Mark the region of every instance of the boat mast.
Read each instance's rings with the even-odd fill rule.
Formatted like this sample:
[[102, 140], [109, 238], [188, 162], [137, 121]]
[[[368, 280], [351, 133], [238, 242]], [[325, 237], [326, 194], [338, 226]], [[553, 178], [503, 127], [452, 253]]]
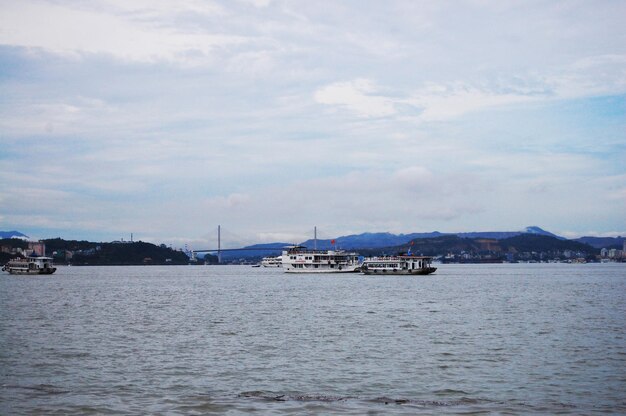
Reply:
[[221, 262], [221, 227], [222, 226], [218, 225], [218, 264], [222, 263]]

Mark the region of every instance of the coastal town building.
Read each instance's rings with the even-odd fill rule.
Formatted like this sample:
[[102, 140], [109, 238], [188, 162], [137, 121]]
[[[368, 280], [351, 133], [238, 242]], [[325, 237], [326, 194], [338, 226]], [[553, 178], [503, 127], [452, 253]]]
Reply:
[[45, 256], [45, 243], [43, 242], [28, 242], [28, 247], [29, 255], [38, 256]]

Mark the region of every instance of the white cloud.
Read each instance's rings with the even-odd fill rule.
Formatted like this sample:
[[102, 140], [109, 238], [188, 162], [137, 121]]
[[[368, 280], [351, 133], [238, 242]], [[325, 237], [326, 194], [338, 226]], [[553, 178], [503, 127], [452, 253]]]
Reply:
[[[546, 69], [545, 75], [539, 78], [531, 74], [524, 76], [512, 76], [509, 80], [501, 79], [495, 84], [476, 85], [461, 81], [442, 83], [430, 82], [421, 87], [405, 92], [382, 94], [384, 89], [372, 80], [360, 78], [351, 81], [334, 83], [318, 89], [314, 92], [314, 98], [318, 103], [345, 108], [362, 117], [374, 117], [395, 116], [407, 119], [399, 108], [412, 108], [415, 115], [407, 117], [420, 122], [441, 121], [454, 119], [470, 113], [491, 109], [556, 100], [598, 96], [604, 94], [621, 94], [626, 92], [626, 55], [589, 56], [562, 68]], [[525, 80], [520, 86], [519, 79]]]
[[383, 96], [375, 95], [377, 88], [372, 81], [365, 79], [357, 79], [352, 81], [335, 83], [321, 88], [315, 92], [314, 97], [318, 103], [330, 105], [337, 105], [345, 108], [360, 116], [367, 117], [382, 117], [391, 115], [395, 113], [392, 100]]
[[536, 98], [524, 95], [492, 92], [465, 85], [454, 85], [450, 86], [438, 85], [431, 85], [413, 93], [412, 97], [407, 100], [408, 103], [419, 108], [424, 108], [419, 117], [421, 121], [435, 121], [451, 119], [475, 111], [480, 111], [486, 108], [502, 106], [531, 101]]
[[609, 55], [597, 55], [587, 56], [575, 61], [559, 72], [552, 75], [547, 78], [547, 83], [553, 88], [555, 96], [560, 99], [602, 95], [605, 94], [623, 94], [626, 90], [626, 54], [613, 54]]
[[[304, 180], [286, 181], [279, 186], [269, 186], [250, 194], [244, 211], [237, 214], [241, 218], [238, 227], [249, 227], [251, 231], [263, 225], [256, 223], [255, 218], [271, 216], [281, 218], [281, 227], [290, 227], [303, 226], [302, 222], [312, 221], [323, 227], [335, 223], [340, 224], [345, 229], [357, 229], [363, 220], [367, 219], [368, 229], [388, 229], [400, 218], [411, 223], [416, 223], [424, 219], [444, 220], [462, 216], [481, 208], [477, 205], [468, 203], [461, 198], [462, 190], [481, 187], [477, 180], [471, 186], [458, 180], [454, 175], [443, 175], [437, 176], [422, 166], [413, 166], [392, 172], [382, 171], [356, 171], [343, 175], [316, 179]], [[219, 204], [226, 205], [225, 199], [217, 199]]]
[[360, 79], [348, 82], [335, 83], [319, 89], [315, 92], [314, 97], [316, 101], [323, 104], [339, 106], [350, 110], [359, 116], [370, 117], [380, 117], [398, 115], [397, 107], [404, 106], [414, 107], [414, 112], [420, 115], [415, 118], [421, 121], [436, 121], [452, 119], [471, 112], [479, 111], [489, 108], [533, 101], [537, 100], [536, 96], [508, 93], [498, 93], [459, 83], [449, 84], [431, 84], [416, 90], [407, 97], [374, 95], [379, 90], [371, 80]]
[[264, 8], [269, 6], [272, 2], [272, 0], [239, 0], [244, 3], [253, 5], [255, 7], [260, 8]]
[[[0, 111], [0, 198], [3, 210], [0, 224], [28, 224], [29, 215], [40, 226], [76, 224], [89, 230], [106, 229], [125, 236], [131, 228], [139, 235], [203, 238], [202, 229], [219, 222], [255, 238], [292, 240], [314, 224], [330, 233], [384, 230], [403, 232], [436, 229], [516, 228], [540, 222], [545, 228], [623, 230], [624, 168], [623, 96], [626, 92], [626, 35], [622, 28], [623, 3], [576, 4], [453, 2], [341, 2], [299, 3], [244, 0], [238, 2], [142, 0], [127, 2], [113, 0], [77, 1], [0, 1], [0, 59], [3, 65]], [[27, 201], [39, 193], [52, 201], [31, 212]], [[86, 208], [69, 219], [62, 204]], [[13, 194], [20, 187], [31, 190], [21, 199]]]
[[422, 166], [412, 166], [407, 168], [401, 169], [395, 172], [393, 176], [393, 181], [408, 188], [426, 185], [432, 183], [434, 179], [433, 173], [428, 169]]
[[57, 135], [55, 136], [84, 132], [85, 128], [94, 129], [96, 125], [112, 127], [112, 120], [124, 118], [117, 108], [100, 99], [79, 96], [71, 98], [64, 98], [60, 100], [44, 100], [32, 99], [32, 101], [24, 100], [17, 105], [8, 108], [0, 114], [0, 125], [5, 133], [9, 133], [16, 136], [22, 136], [44, 134]]
[[250, 196], [246, 194], [233, 193], [227, 196], [218, 196], [206, 199], [203, 204], [208, 210], [217, 210], [239, 208], [244, 208], [249, 207]]
[[211, 14], [220, 9], [203, 6], [201, 2], [187, 2], [183, 5], [169, 2], [136, 4], [131, 2], [132, 7], [119, 2], [110, 3], [116, 8], [106, 4], [102, 7], [86, 8], [32, 1], [8, 2], [3, 5], [0, 17], [0, 44], [33, 48], [38, 48], [55, 53], [77, 57], [83, 54], [104, 54], [125, 60], [152, 63], [162, 60], [184, 65], [193, 65], [201, 63], [212, 63], [215, 59], [214, 52], [219, 48], [244, 44], [250, 41], [248, 37], [201, 31], [192, 29], [182, 30], [161, 19], [173, 13], [184, 11]]
[[166, 19], [172, 15], [180, 13], [188, 13], [192, 12], [207, 16], [222, 15], [225, 13], [222, 7], [214, 1], [210, 0], [179, 0], [175, 2], [167, 0], [135, 0], [131, 2], [120, 0], [93, 0], [88, 3], [88, 7], [97, 10], [112, 10], [118, 13], [131, 13], [144, 19], [154, 19], [158, 18], [162, 19]]

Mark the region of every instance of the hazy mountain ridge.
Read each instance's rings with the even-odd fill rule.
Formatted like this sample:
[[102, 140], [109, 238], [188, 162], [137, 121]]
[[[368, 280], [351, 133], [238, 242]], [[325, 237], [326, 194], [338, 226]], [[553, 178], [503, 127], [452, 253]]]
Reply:
[[[469, 240], [482, 239], [491, 239], [503, 243], [508, 239], [523, 235], [530, 236], [535, 235], [555, 238], [559, 240], [575, 242], [585, 244], [596, 249], [605, 248], [623, 248], [625, 237], [596, 237], [588, 236], [569, 240], [535, 226], [531, 226], [519, 231], [495, 231], [452, 233], [443, 233], [436, 231], [424, 233], [395, 234], [387, 232], [380, 232], [376, 233], [368, 232], [360, 234], [336, 237], [333, 245], [331, 239], [317, 239], [316, 248], [322, 250], [336, 248], [366, 252], [379, 249], [406, 248], [413, 240], [415, 249], [420, 246], [419, 242], [443, 249], [450, 241], [450, 237], [457, 238], [455, 245], [469, 244], [468, 249], [471, 245]], [[249, 251], [223, 251], [221, 255], [225, 258], [236, 258], [259, 257], [280, 255], [283, 248], [295, 244], [292, 242], [275, 242], [245, 246], [254, 249]], [[25, 241], [28, 236], [18, 231], [0, 231], [0, 236], [10, 236], [5, 238], [17, 238]], [[300, 244], [312, 249], [315, 245], [313, 238], [300, 243]], [[48, 240], [49, 245], [52, 245], [52, 240]]]
[[[332, 244], [333, 239], [317, 239], [317, 249], [330, 249], [334, 247], [345, 249], [367, 248], [371, 248], [400, 245], [417, 238], [433, 238], [445, 235], [436, 231], [429, 233], [393, 234], [388, 232], [372, 233], [364, 233], [356, 235], [341, 236], [334, 239], [335, 243]], [[312, 238], [301, 243], [302, 245], [313, 249], [315, 242]]]
[[27, 239], [30, 238], [26, 235], [20, 232], [16, 231], [0, 231], [0, 239], [7, 239], [14, 238], [23, 239]]
[[[484, 238], [501, 240], [525, 234], [542, 235], [565, 240], [565, 239], [536, 226], [530, 226], [520, 231], [498, 231], [451, 233], [442, 233], [438, 231], [406, 234], [395, 234], [388, 232], [369, 232], [338, 237], [334, 239], [311, 239], [297, 243], [310, 249], [326, 250], [335, 248], [349, 250], [373, 250], [382, 248], [397, 247], [407, 244], [411, 241], [418, 240], [430, 240], [442, 237], [458, 237], [462, 239], [471, 239]], [[283, 247], [294, 245], [294, 243], [278, 243], [253, 244], [244, 248], [256, 249], [248, 251], [222, 252], [222, 258], [231, 258], [259, 257], [280, 255]], [[258, 250], [265, 248], [268, 250]]]
[[[353, 249], [390, 247], [402, 245], [416, 239], [424, 239], [435, 238], [443, 236], [457, 236], [461, 238], [484, 238], [500, 240], [513, 237], [524, 234], [533, 234], [554, 237], [560, 239], [566, 239], [544, 230], [536, 226], [530, 226], [520, 231], [497, 231], [475, 232], [451, 233], [443, 233], [436, 231], [425, 233], [393, 234], [388, 232], [374, 233], [364, 233], [356, 235], [343, 236], [335, 238], [335, 243], [333, 246], [330, 239], [317, 239], [317, 249], [328, 249], [335, 247], [345, 249]], [[315, 240], [311, 239], [300, 244], [313, 249]]]
[[389, 255], [411, 251], [414, 255], [441, 256], [441, 261], [448, 262], [473, 263], [497, 263], [505, 261], [563, 261], [574, 258], [581, 258], [594, 262], [600, 250], [586, 244], [572, 240], [558, 238], [553, 236], [528, 233], [523, 233], [515, 236], [499, 240], [494, 239], [461, 237], [456, 235], [446, 235], [435, 238], [419, 238], [398, 246], [363, 249], [359, 250], [360, 255], [371, 256], [384, 254]]
[[598, 249], [605, 248], [609, 249], [613, 248], [622, 249], [623, 247], [624, 241], [626, 241], [626, 238], [620, 236], [616, 237], [598, 237], [587, 236], [578, 238], [572, 240], [575, 241], [586, 244]]
[[290, 243], [274, 242], [276, 243], [271, 243], [257, 244], [244, 247], [244, 248], [249, 249], [255, 249], [248, 251], [228, 251], [222, 252], [222, 258], [225, 259], [244, 258], [251, 257], [259, 257], [276, 256], [281, 255], [284, 247], [291, 246], [294, 244]]

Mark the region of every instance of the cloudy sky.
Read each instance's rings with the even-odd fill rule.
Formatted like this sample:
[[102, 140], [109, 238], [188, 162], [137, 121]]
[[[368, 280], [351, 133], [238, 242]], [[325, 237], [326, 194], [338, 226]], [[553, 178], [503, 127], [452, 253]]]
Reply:
[[196, 247], [215, 244], [217, 225], [222, 225], [224, 245], [309, 239], [315, 225], [321, 238], [364, 232], [399, 232], [517, 230], [533, 224], [563, 236], [626, 235], [626, 1], [482, 1], [351, 1], [49, 0], [0, 0], [0, 230], [19, 230], [31, 236], [102, 241], [131, 238]]

